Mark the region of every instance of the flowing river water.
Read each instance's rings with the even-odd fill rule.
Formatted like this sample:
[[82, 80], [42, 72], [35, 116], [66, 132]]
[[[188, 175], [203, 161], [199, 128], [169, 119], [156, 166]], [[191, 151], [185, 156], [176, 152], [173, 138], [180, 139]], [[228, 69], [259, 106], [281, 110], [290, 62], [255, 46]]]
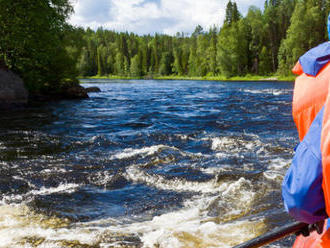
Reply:
[[[293, 149], [298, 140], [291, 114], [293, 84], [281, 82], [241, 82], [159, 81], [151, 80], [133, 81], [84, 80], [83, 87], [98, 86], [102, 92], [90, 94], [90, 99], [56, 102], [32, 106], [23, 110], [0, 112], [0, 247], [164, 247], [168, 248], [189, 247], [230, 247], [282, 225], [290, 221], [283, 208], [281, 197], [281, 182], [293, 156]], [[271, 245], [270, 247], [291, 247], [293, 236]]]

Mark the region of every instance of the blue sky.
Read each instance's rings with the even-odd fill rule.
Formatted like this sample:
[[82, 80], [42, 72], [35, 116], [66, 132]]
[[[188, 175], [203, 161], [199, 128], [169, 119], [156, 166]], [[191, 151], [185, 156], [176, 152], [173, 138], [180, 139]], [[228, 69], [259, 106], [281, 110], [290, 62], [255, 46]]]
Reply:
[[[152, 34], [157, 33], [174, 35], [178, 32], [191, 33], [199, 23], [205, 30], [214, 25], [218, 26], [222, 25], [225, 15], [225, 8], [228, 0], [73, 0], [75, 14], [71, 17], [70, 21], [73, 25], [85, 27], [90, 27], [94, 29], [101, 26], [104, 28], [119, 31], [124, 31], [133, 32], [139, 34]], [[246, 14], [249, 6], [254, 5], [263, 9], [264, 0], [235, 0], [242, 15]]]

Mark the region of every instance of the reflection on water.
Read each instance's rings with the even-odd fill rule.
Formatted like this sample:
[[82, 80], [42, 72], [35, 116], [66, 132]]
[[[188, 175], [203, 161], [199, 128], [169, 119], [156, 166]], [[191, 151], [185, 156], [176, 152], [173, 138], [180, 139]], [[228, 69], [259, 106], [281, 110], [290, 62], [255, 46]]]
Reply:
[[[297, 137], [291, 117], [292, 84], [264, 82], [252, 83], [232, 83], [189, 81], [116, 81], [98, 80], [97, 85], [103, 92], [90, 94], [90, 99], [84, 100], [53, 102], [48, 104], [32, 106], [28, 109], [0, 113], [0, 170], [1, 174], [0, 237], [0, 247], [217, 247], [229, 247], [261, 234], [288, 221], [281, 202], [280, 191], [281, 180], [290, 162]], [[292, 242], [290, 237], [270, 247], [289, 247]], [[96, 84], [86, 83], [86, 87]]]

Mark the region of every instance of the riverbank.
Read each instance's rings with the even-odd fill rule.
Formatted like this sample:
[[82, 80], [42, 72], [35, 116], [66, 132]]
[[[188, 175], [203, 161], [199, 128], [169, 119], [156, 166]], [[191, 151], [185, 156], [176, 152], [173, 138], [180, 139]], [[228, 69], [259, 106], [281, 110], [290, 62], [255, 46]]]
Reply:
[[109, 80], [124, 79], [128, 80], [137, 79], [142, 79], [165, 80], [188, 80], [211, 81], [277, 81], [294, 82], [294, 81], [296, 77], [295, 75], [287, 76], [276, 76], [278, 75], [268, 76], [249, 75], [243, 76], [228, 77], [220, 76], [213, 76], [195, 77], [171, 75], [167, 76], [146, 76], [142, 77], [122, 76], [113, 75], [105, 76], [99, 76], [95, 75], [97, 76], [87, 77], [83, 77], [81, 78], [92, 79], [111, 79]]

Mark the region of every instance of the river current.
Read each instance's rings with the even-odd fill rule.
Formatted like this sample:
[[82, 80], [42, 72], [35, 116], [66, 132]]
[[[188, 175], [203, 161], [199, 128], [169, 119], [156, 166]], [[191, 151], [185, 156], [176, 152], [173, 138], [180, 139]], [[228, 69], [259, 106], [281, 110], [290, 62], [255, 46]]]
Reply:
[[[160, 247], [164, 248], [195, 247], [231, 247], [291, 221], [284, 211], [281, 196], [281, 183], [293, 155], [293, 149], [298, 140], [291, 114], [293, 83], [277, 82], [234, 82], [130, 80], [83, 80], [83, 87], [96, 86], [102, 90], [98, 93], [89, 93], [90, 99], [36, 104], [26, 109], [0, 112], [0, 247]], [[293, 237], [274, 243], [270, 247], [290, 247]]]

